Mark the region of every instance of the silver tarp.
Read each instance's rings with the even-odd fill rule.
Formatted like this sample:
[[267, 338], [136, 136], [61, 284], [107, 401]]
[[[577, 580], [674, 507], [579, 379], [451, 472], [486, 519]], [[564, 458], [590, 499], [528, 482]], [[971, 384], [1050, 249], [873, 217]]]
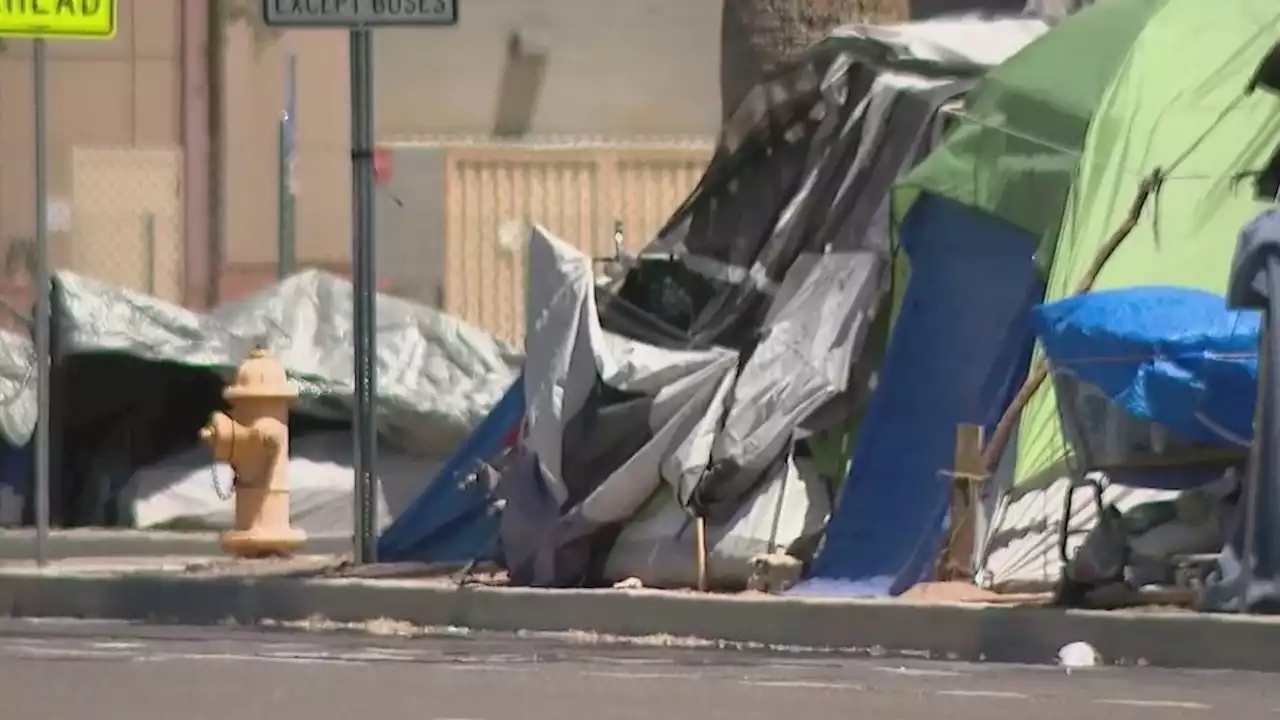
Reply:
[[[349, 418], [352, 404], [352, 286], [347, 280], [313, 269], [290, 277], [241, 301], [222, 306], [209, 313], [194, 312], [152, 297], [65, 272], [55, 277], [54, 301], [56, 342], [60, 357], [90, 354], [123, 354], [144, 360], [208, 368], [228, 376], [250, 349], [259, 344], [281, 360], [300, 392], [299, 411], [322, 417]], [[516, 376], [521, 357], [489, 335], [437, 310], [382, 294], [378, 300], [377, 356], [379, 429], [388, 440], [405, 449], [435, 457], [446, 457], [486, 414]], [[6, 434], [17, 441], [29, 436], [34, 423], [34, 412], [4, 420]], [[10, 374], [6, 354], [0, 354], [0, 393]]]
[[592, 522], [615, 522], [628, 518], [658, 488], [659, 474], [685, 495], [704, 470], [716, 425], [715, 419], [726, 400], [738, 354], [723, 348], [688, 351], [668, 350], [604, 332], [599, 325], [589, 258], [537, 227], [530, 246], [529, 328], [525, 369], [527, 446], [537, 454], [548, 486], [559, 502], [568, 498], [561, 458], [566, 422], [586, 404], [591, 387], [599, 381], [620, 390], [654, 395], [645, 423], [653, 438], [598, 486], [584, 501], [581, 513]]
[[0, 437], [14, 447], [20, 447], [28, 442], [34, 430], [37, 416], [37, 405], [35, 391], [35, 362], [34, 345], [30, 339], [10, 332], [0, 331]]
[[[506, 498], [502, 538], [509, 566], [522, 583], [557, 586], [585, 571], [592, 551], [590, 537], [605, 527], [626, 525], [610, 551], [604, 573], [608, 581], [636, 575], [651, 585], [685, 585], [693, 582], [693, 547], [684, 506], [708, 467], [722, 416], [729, 408], [739, 353], [728, 349], [668, 350], [606, 332], [600, 326], [589, 257], [535, 227], [529, 250], [528, 332], [525, 377], [528, 466], [501, 481], [498, 492]], [[816, 531], [830, 510], [826, 490], [815, 476], [801, 477], [788, 455], [777, 471], [753, 488], [730, 516], [713, 521], [709, 528], [709, 551], [714, 562], [713, 581], [741, 585], [749, 571], [749, 560]], [[588, 413], [593, 425], [614, 423], [635, 442], [610, 443], [610, 432], [596, 432], [589, 439], [600, 445], [592, 460], [624, 450], [630, 455], [613, 457], [606, 477], [586, 477], [590, 487], [578, 487], [567, 453], [579, 455], [575, 426]], [[799, 324], [814, 332], [805, 347], [842, 345], [831, 336], [856, 336], [845, 321], [852, 313], [832, 298], [820, 328]], [[812, 403], [828, 398], [829, 372], [796, 370], [796, 392]], [[601, 384], [642, 400], [615, 406], [621, 415], [592, 414], [602, 402], [595, 390]], [[848, 267], [834, 256], [832, 262], [806, 263], [827, 298], [833, 289], [825, 269]], [[761, 356], [776, 377], [778, 364], [796, 361], [781, 349]], [[793, 345], [790, 322], [778, 318], [780, 348]], [[777, 405], [749, 390], [741, 400], [763, 410]], [[832, 352], [833, 374], [844, 377], [847, 353]], [[790, 433], [770, 426], [766, 445]], [[798, 288], [795, 297], [813, 296]], [[795, 420], [785, 411], [779, 421]]]

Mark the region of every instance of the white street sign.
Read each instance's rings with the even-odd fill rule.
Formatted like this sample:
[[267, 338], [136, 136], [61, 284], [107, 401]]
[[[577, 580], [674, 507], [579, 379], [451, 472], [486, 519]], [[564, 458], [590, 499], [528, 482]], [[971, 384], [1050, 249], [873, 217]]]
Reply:
[[457, 0], [263, 0], [264, 23], [273, 27], [312, 28], [348, 28], [426, 25], [445, 26], [456, 25], [458, 21]]

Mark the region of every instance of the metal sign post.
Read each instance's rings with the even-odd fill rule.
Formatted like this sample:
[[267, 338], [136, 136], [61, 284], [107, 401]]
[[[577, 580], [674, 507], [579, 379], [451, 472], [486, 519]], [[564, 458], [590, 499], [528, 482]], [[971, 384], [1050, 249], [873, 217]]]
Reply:
[[372, 105], [372, 52], [371, 31], [363, 28], [350, 31], [349, 47], [351, 82], [351, 128], [353, 219], [353, 242], [352, 249], [354, 352], [356, 494], [354, 499], [355, 527], [357, 535], [355, 558], [357, 563], [376, 563], [376, 442], [375, 390], [376, 386], [376, 284]]
[[354, 364], [354, 428], [355, 464], [353, 510], [355, 563], [375, 563], [377, 534], [376, 505], [377, 476], [376, 471], [377, 434], [376, 429], [376, 278], [375, 255], [373, 89], [372, 28], [387, 26], [453, 26], [459, 21], [456, 0], [336, 0], [315, 4], [299, 0], [263, 0], [264, 20], [268, 26], [287, 28], [349, 28], [351, 103], [352, 211], [353, 230], [352, 245]]
[[33, 152], [34, 156], [35, 266], [35, 291], [34, 336], [37, 384], [37, 415], [34, 444], [34, 517], [36, 528], [35, 560], [38, 566], [43, 567], [48, 563], [48, 539], [50, 520], [50, 471], [51, 353], [51, 276], [49, 264], [47, 219], [46, 76], [46, 48], [44, 38], [36, 38], [33, 43], [34, 131]]
[[278, 158], [278, 244], [277, 278], [284, 279], [297, 271], [295, 211], [296, 205], [296, 163], [297, 129], [296, 88], [297, 59], [295, 55], [290, 55], [287, 60], [285, 75], [285, 101], [278, 124], [277, 142]]
[[45, 39], [109, 39], [116, 34], [117, 12], [115, 0], [81, 0], [77, 2], [52, 3], [9, 3], [0, 15], [0, 36], [33, 39], [34, 129], [33, 149], [34, 159], [34, 301], [35, 307], [33, 332], [36, 358], [37, 416], [34, 441], [34, 516], [36, 535], [34, 554], [37, 565], [44, 566], [48, 561], [48, 541], [50, 521], [50, 444], [49, 423], [51, 399], [51, 274], [48, 255], [48, 235], [46, 94], [47, 64]]

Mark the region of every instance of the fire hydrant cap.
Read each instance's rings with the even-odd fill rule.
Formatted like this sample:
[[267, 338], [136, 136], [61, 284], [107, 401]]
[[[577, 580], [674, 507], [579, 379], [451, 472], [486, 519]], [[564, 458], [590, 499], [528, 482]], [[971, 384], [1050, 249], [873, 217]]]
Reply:
[[289, 383], [284, 366], [261, 349], [255, 349], [250, 353], [248, 358], [238, 367], [234, 384], [224, 390], [223, 397], [229, 401], [250, 398], [272, 399], [291, 399], [297, 397], [297, 390]]

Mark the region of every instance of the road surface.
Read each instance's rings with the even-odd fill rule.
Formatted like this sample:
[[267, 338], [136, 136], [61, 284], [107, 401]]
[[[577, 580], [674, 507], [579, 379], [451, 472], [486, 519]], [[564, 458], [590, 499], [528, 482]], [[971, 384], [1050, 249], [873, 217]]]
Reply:
[[1059, 668], [839, 657], [825, 654], [793, 654], [632, 646], [600, 646], [515, 638], [391, 638], [360, 634], [328, 634], [224, 628], [144, 627], [102, 623], [0, 621], [0, 717], [22, 720], [353, 720], [357, 718], [432, 720], [819, 720], [826, 717], [865, 720], [1088, 720], [1158, 720], [1219, 717], [1280, 718], [1280, 678], [1266, 674], [1109, 668], [1067, 674]]

